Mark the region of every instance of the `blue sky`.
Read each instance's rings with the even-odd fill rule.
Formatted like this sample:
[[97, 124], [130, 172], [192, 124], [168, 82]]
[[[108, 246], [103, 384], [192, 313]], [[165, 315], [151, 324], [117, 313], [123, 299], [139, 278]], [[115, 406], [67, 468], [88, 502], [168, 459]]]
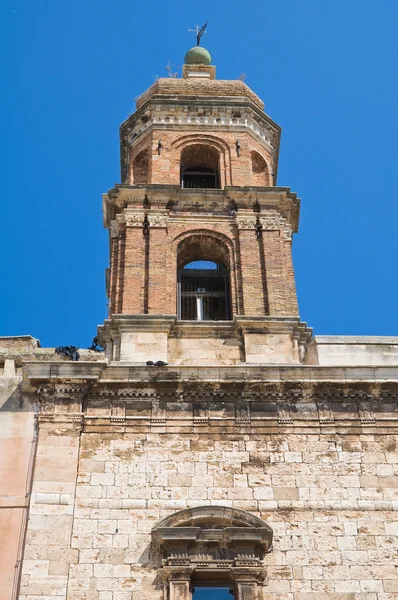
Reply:
[[249, 4], [205, 0], [194, 4], [178, 1], [143, 3], [121, 0], [3, 0], [1, 7], [3, 68], [1, 174], [2, 181], [0, 335], [30, 334], [40, 339], [43, 346], [74, 345], [87, 348], [106, 314], [104, 271], [108, 264], [107, 231], [102, 228], [101, 194], [120, 181], [118, 126], [134, 108], [134, 100], [159, 76], [167, 76], [166, 63], [180, 67], [186, 50], [194, 44], [194, 36], [186, 30], [210, 20], [204, 45], [211, 51], [218, 78], [233, 79], [245, 72], [247, 84], [264, 100], [267, 113], [283, 128], [278, 185], [289, 186], [302, 200], [300, 232], [295, 236], [293, 250], [301, 317], [320, 334], [397, 335], [397, 201], [394, 188], [397, 165], [398, 114], [397, 32], [398, 4], [395, 0], [333, 0], [254, 0]]

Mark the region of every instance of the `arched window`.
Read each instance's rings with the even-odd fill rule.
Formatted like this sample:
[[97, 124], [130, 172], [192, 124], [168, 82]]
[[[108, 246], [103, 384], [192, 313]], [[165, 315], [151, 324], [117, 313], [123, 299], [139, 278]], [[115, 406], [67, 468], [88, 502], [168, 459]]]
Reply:
[[227, 238], [205, 230], [198, 230], [181, 240], [177, 248], [177, 299], [178, 319], [183, 320], [194, 320], [215, 321], [232, 320], [231, 295], [230, 251]]
[[266, 162], [262, 156], [256, 151], [251, 152], [252, 168], [252, 182], [253, 186], [257, 186], [266, 187], [270, 185], [270, 181], [268, 167]]
[[220, 188], [219, 173], [219, 154], [213, 147], [202, 144], [193, 144], [183, 149], [181, 156], [181, 188]]
[[133, 162], [133, 184], [143, 184], [148, 183], [149, 167], [149, 155], [147, 150], [143, 150], [136, 156]]
[[228, 272], [225, 265], [211, 261], [199, 261], [201, 260], [188, 263], [179, 270], [178, 275], [179, 303], [179, 320], [213, 321], [222, 321], [230, 319], [229, 298], [229, 283]]
[[160, 522], [152, 531], [153, 547], [162, 563], [160, 578], [165, 583], [166, 597], [184, 600], [227, 600], [228, 592], [232, 593], [235, 600], [244, 600], [248, 598], [257, 598], [263, 584], [265, 575], [263, 564], [265, 554], [271, 550], [273, 533], [271, 527], [259, 518], [244, 511], [221, 506], [202, 506], [178, 512]]

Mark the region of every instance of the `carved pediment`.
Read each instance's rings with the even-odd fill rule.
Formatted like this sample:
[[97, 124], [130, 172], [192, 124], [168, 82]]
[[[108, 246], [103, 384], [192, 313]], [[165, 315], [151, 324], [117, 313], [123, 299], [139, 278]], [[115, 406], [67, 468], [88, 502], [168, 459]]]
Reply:
[[183, 564], [195, 566], [214, 568], [215, 564], [220, 565], [220, 561], [226, 566], [243, 564], [259, 565], [263, 560], [265, 554], [270, 551], [272, 543], [272, 529], [260, 519], [246, 512], [225, 507], [217, 506], [208, 506], [182, 511], [168, 517], [158, 524], [152, 531], [152, 540], [162, 557], [164, 565], [170, 565]]

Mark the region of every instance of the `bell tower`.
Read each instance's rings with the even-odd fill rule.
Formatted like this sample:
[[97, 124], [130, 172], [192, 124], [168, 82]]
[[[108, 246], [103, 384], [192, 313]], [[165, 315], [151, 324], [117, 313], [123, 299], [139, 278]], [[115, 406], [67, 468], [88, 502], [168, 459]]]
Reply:
[[264, 103], [242, 80], [217, 80], [210, 53], [199, 45], [186, 52], [182, 78], [160, 78], [137, 99], [135, 112], [120, 127], [121, 183], [104, 195], [104, 224], [110, 231], [110, 261], [107, 280], [110, 316], [98, 332], [111, 361], [141, 363], [161, 361], [177, 365], [236, 365], [244, 363], [300, 363], [312, 331], [299, 319], [292, 256], [292, 235], [297, 232], [300, 201], [290, 189], [276, 184], [281, 129], [264, 111]]

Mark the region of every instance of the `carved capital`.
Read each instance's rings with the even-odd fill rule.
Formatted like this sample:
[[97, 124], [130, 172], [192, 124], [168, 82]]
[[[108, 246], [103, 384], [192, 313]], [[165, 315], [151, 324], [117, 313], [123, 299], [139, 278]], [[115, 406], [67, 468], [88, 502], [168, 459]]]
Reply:
[[236, 222], [238, 229], [242, 229], [244, 230], [251, 229], [255, 229], [257, 220], [255, 216], [237, 216], [236, 218]]
[[281, 216], [282, 215], [276, 214], [278, 215], [271, 215], [260, 217], [260, 221], [262, 226], [263, 231], [282, 230], [285, 240], [291, 240], [292, 236], [292, 230], [286, 219]]
[[166, 228], [168, 224], [168, 217], [166, 214], [154, 215], [149, 214], [148, 217], [149, 223], [151, 228]]
[[285, 220], [279, 215], [274, 215], [270, 216], [260, 217], [260, 220], [263, 230], [278, 230], [282, 228], [284, 224]]
[[144, 215], [139, 213], [137, 214], [130, 214], [125, 217], [126, 226], [131, 227], [142, 227], [143, 225]]

